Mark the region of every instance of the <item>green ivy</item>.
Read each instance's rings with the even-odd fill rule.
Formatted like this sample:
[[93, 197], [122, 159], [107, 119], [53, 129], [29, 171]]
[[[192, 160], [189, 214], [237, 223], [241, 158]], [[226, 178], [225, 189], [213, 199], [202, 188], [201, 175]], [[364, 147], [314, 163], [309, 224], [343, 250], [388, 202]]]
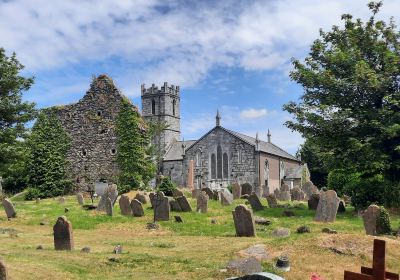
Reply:
[[119, 190], [122, 193], [128, 192], [133, 189], [138, 189], [147, 184], [155, 176], [155, 165], [149, 154], [149, 137], [142, 119], [129, 100], [123, 99], [121, 108], [117, 118], [117, 123], [116, 127], [118, 152], [117, 157], [119, 168], [118, 182]]
[[391, 232], [391, 225], [390, 216], [387, 210], [382, 206], [381, 205], [379, 215], [377, 218], [377, 234], [390, 234]]
[[171, 196], [173, 195], [173, 191], [177, 189], [176, 185], [173, 183], [169, 177], [164, 177], [159, 187], [158, 186], [158, 191], [162, 191], [166, 196]]
[[71, 141], [69, 136], [65, 131], [55, 113], [53, 109], [47, 109], [39, 114], [38, 118], [32, 130], [32, 133], [29, 139], [30, 153], [27, 165], [28, 175], [27, 183], [28, 187], [28, 192], [27, 199], [51, 197], [62, 195], [71, 191], [72, 183], [67, 176], [67, 163], [65, 156], [70, 146]]

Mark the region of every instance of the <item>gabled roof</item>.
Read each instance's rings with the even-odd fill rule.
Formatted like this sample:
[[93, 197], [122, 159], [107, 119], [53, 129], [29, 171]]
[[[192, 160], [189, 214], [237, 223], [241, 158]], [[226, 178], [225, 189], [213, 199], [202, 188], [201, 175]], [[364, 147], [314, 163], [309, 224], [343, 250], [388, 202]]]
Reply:
[[197, 141], [195, 140], [189, 140], [187, 141], [176, 141], [173, 143], [171, 145], [167, 151], [165, 155], [163, 160], [166, 161], [182, 160], [183, 159], [182, 154], [182, 144], [186, 145], [185, 146], [185, 151]]

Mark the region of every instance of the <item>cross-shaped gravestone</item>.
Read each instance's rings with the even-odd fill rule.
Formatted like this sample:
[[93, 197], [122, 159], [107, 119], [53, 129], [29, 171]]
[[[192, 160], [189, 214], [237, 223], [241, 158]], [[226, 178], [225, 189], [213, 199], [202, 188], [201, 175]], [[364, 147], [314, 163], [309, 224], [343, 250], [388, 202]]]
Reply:
[[388, 272], [385, 271], [385, 248], [386, 242], [383, 240], [374, 239], [373, 256], [373, 263], [372, 268], [365, 267], [361, 267], [361, 274], [347, 271], [344, 272], [344, 280], [399, 280], [399, 275], [394, 273]]

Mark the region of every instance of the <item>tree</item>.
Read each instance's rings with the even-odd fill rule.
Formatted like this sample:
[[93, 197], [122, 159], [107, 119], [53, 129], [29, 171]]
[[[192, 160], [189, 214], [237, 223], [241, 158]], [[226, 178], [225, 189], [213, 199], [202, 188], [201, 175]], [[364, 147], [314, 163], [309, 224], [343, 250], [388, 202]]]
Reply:
[[166, 122], [158, 121], [149, 121], [147, 122], [148, 128], [148, 133], [151, 140], [152, 138], [152, 145], [150, 146], [150, 150], [149, 152], [151, 157], [155, 159], [156, 162], [157, 174], [162, 173], [162, 165], [163, 157], [166, 151], [166, 147], [161, 142], [161, 136], [165, 129], [166, 129], [170, 126]]
[[118, 178], [118, 183], [121, 193], [127, 192], [131, 190], [140, 188], [143, 184], [147, 185], [150, 180], [155, 177], [155, 166], [153, 160], [149, 155], [150, 143], [147, 128], [138, 111], [136, 111], [128, 99], [123, 99], [122, 106], [117, 118], [117, 129], [116, 129], [118, 140], [117, 139], [118, 150], [117, 159], [120, 171]]
[[285, 105], [283, 109], [294, 115], [294, 120], [285, 123], [288, 127], [301, 133], [307, 140], [312, 139], [322, 153], [330, 153], [336, 169], [345, 169], [350, 172], [360, 172], [363, 178], [371, 178], [379, 174], [384, 175], [385, 180], [390, 181], [392, 186], [397, 186], [400, 179], [400, 42], [400, 34], [392, 19], [388, 24], [375, 18], [383, 2], [372, 2], [368, 5], [373, 15], [365, 23], [360, 19], [353, 20], [352, 16], [348, 14], [342, 16], [344, 27], [333, 26], [330, 32], [320, 31], [320, 38], [313, 42], [309, 55], [303, 63], [296, 59], [293, 60], [294, 69], [290, 74], [291, 79], [303, 86], [304, 93], [298, 103], [292, 102]]
[[15, 165], [21, 157], [21, 146], [18, 142], [26, 138], [28, 129], [25, 124], [35, 118], [35, 104], [30, 102], [22, 101], [23, 92], [28, 90], [34, 82], [33, 77], [26, 78], [20, 75], [20, 73], [24, 67], [17, 59], [14, 52], [11, 57], [7, 57], [3, 48], [0, 48], [0, 175], [7, 177], [10, 165]]

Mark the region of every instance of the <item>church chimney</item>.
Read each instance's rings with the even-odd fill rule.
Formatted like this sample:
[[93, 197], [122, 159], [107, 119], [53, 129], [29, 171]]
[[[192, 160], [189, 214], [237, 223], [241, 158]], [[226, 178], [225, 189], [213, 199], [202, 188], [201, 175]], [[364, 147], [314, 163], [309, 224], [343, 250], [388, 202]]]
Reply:
[[268, 134], [267, 135], [268, 139], [268, 143], [271, 143], [271, 134], [269, 128], [268, 130]]
[[218, 110], [217, 109], [216, 122], [216, 126], [219, 127], [220, 125], [220, 120], [221, 118]]

